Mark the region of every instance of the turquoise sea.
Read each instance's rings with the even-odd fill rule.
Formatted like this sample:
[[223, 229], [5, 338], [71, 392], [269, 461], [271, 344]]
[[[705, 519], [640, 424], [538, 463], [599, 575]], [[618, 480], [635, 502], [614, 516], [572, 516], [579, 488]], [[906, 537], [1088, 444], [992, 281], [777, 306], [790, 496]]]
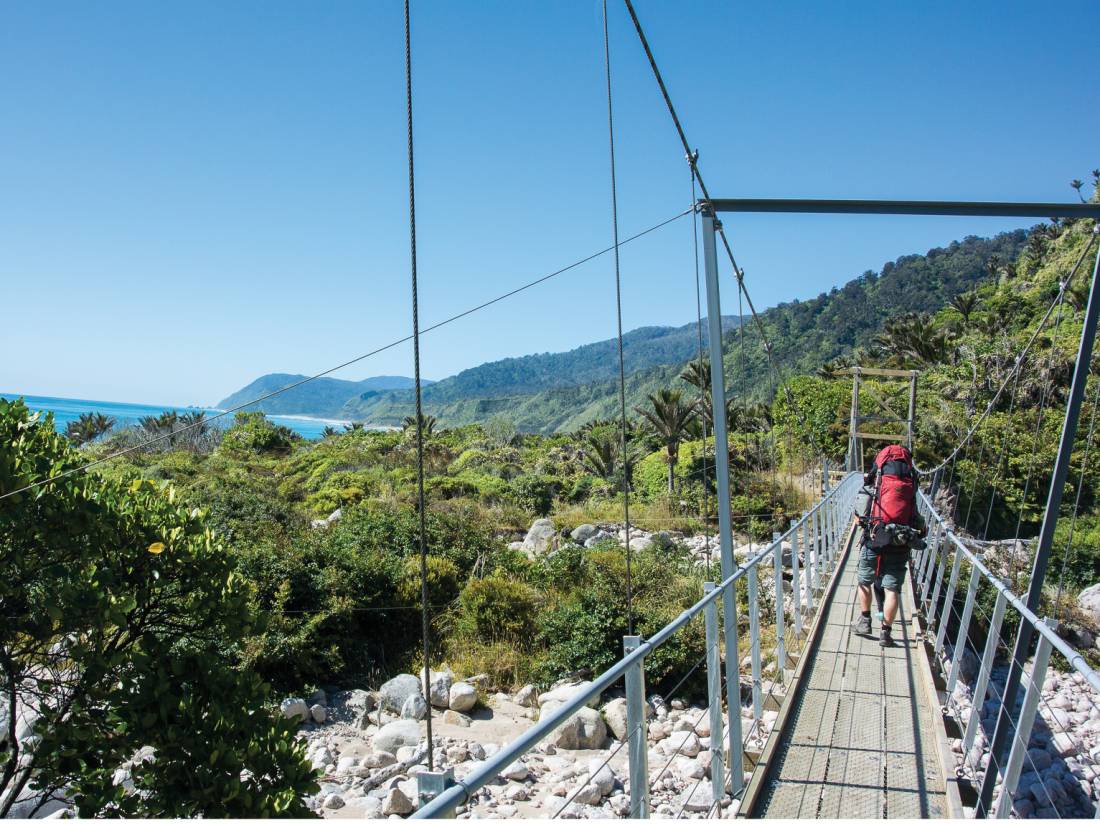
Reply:
[[[202, 410], [209, 416], [216, 415], [220, 410], [197, 407], [177, 407], [37, 396], [23, 396], [27, 406], [34, 410], [53, 413], [56, 431], [64, 431], [68, 423], [79, 418], [82, 413], [100, 413], [115, 419], [117, 428], [138, 424], [142, 417], [159, 415], [164, 412], [174, 410], [181, 413]], [[333, 426], [339, 429], [345, 422], [299, 416], [268, 415], [269, 420], [286, 426], [307, 439], [319, 439], [325, 426]], [[219, 425], [229, 426], [232, 422], [233, 415], [228, 415], [214, 422]], [[21, 396], [16, 393], [0, 392], [0, 397], [13, 400]]]

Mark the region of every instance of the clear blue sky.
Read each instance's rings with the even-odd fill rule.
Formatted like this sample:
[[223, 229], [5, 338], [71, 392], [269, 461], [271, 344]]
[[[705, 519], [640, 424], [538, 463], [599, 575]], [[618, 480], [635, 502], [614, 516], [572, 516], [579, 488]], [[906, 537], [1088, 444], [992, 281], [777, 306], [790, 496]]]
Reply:
[[[0, 391], [179, 404], [213, 402], [266, 371], [313, 372], [406, 334], [410, 328], [401, 3], [396, 0], [336, 2], [11, 2], [0, 12]], [[709, 185], [715, 195], [1072, 200], [1067, 183], [1100, 165], [1094, 36], [1100, 16], [1096, 2], [752, 3], [637, 1], [637, 6]], [[426, 324], [608, 245], [610, 228], [601, 23], [598, 1], [465, 3], [414, 0], [414, 70], [422, 319]], [[729, 218], [728, 228], [758, 307], [813, 296], [887, 260], [963, 237], [1029, 223], [966, 219], [773, 217]], [[423, 339], [423, 373], [436, 379], [493, 358], [569, 348], [614, 335], [612, 262], [606, 258]], [[623, 6], [612, 0], [621, 225], [624, 235], [685, 209], [691, 195], [686, 163]], [[690, 223], [685, 220], [623, 251], [625, 327], [686, 323], [695, 317]], [[349, 369], [342, 377], [411, 373], [411, 348], [403, 347]]]

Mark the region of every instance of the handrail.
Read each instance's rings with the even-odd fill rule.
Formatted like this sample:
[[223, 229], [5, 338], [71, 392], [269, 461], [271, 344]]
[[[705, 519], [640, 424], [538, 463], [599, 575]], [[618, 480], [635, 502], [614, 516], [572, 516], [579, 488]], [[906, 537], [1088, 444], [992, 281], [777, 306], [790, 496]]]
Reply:
[[860, 474], [851, 471], [833, 487], [799, 519], [793, 522], [789, 529], [748, 559], [716, 587], [647, 640], [602, 673], [587, 686], [577, 691], [558, 708], [488, 759], [468, 776], [443, 791], [413, 813], [413, 818], [426, 819], [443, 817], [468, 800], [480, 789], [497, 777], [502, 770], [523, 756], [591, 700], [605, 691], [632, 667], [637, 665], [650, 653], [665, 642], [690, 620], [702, 614], [709, 605], [721, 597], [753, 568], [773, 557], [784, 540], [788, 540], [824, 507], [848, 492], [852, 479]]
[[977, 554], [970, 550], [954, 531], [949, 528], [945, 519], [934, 507], [925, 493], [921, 490], [920, 495], [925, 502], [929, 511], [944, 529], [944, 535], [963, 553], [966, 558], [993, 586], [1018, 613], [1035, 628], [1037, 632], [1046, 638], [1053, 648], [1063, 655], [1072, 667], [1085, 678], [1093, 688], [1100, 694], [1100, 675], [1088, 665], [1083, 656], [1058, 635], [1054, 629], [1044, 620], [1040, 618], [997, 576], [990, 571]]

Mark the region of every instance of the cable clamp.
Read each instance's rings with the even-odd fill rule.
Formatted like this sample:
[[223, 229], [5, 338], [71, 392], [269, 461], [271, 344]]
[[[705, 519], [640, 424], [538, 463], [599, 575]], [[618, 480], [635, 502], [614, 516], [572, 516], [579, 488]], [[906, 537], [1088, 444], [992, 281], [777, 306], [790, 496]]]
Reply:
[[694, 168], [697, 164], [699, 157], [699, 152], [697, 148], [691, 152], [685, 155], [685, 159], [689, 165]]

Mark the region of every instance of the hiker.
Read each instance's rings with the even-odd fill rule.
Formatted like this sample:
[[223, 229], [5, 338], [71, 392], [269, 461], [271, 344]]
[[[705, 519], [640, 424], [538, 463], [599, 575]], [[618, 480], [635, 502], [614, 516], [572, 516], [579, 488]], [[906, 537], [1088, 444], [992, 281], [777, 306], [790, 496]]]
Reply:
[[853, 626], [853, 631], [862, 635], [871, 635], [871, 596], [874, 588], [881, 622], [880, 643], [881, 647], [893, 647], [892, 625], [898, 611], [899, 601], [911, 550], [928, 533], [925, 523], [918, 511], [916, 498], [917, 478], [910, 451], [902, 445], [891, 445], [882, 449], [876, 456], [872, 470], [864, 476], [864, 492], [857, 500], [857, 516], [863, 529], [857, 572], [859, 601], [861, 614]]

